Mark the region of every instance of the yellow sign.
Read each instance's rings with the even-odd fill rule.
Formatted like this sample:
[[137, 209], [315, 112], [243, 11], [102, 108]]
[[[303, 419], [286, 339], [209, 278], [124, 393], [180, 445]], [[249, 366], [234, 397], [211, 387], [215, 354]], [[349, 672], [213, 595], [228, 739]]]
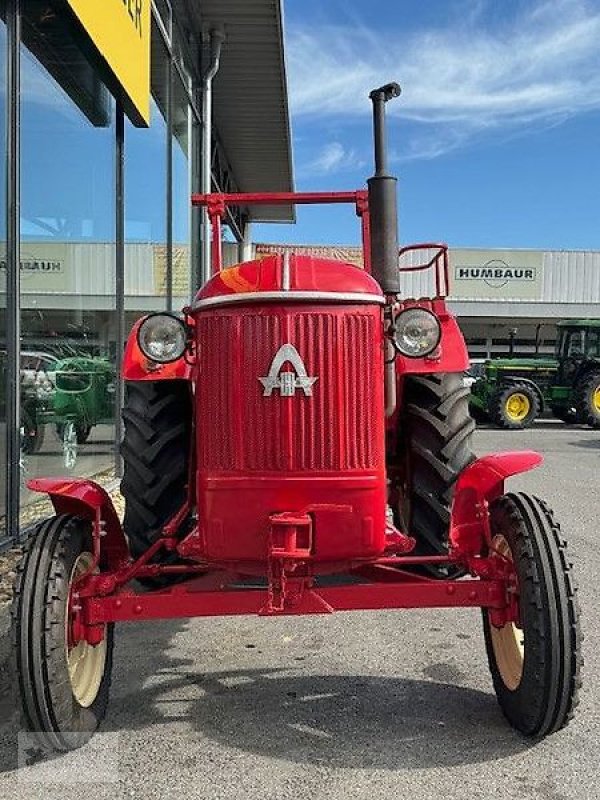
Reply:
[[126, 110], [134, 123], [150, 124], [150, 44], [151, 0], [67, 0], [123, 91]]

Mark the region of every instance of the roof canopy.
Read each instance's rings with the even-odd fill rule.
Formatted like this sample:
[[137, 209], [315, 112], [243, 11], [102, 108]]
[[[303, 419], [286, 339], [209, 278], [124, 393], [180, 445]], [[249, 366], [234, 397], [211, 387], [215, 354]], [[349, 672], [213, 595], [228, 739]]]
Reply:
[[[293, 191], [293, 180], [290, 125], [285, 65], [281, 0], [177, 0], [172, 4], [179, 15], [193, 14], [193, 24], [198, 34], [206, 34], [214, 27], [221, 27], [225, 34], [219, 70], [214, 80], [213, 96], [214, 122], [240, 191], [245, 192], [272, 191]], [[265, 207], [249, 208], [249, 220], [289, 222], [294, 220], [293, 206]]]

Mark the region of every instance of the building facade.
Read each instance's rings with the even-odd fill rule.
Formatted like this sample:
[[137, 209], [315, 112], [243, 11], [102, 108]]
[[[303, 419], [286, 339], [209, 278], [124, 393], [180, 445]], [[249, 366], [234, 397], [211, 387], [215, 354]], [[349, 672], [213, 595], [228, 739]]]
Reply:
[[[508, 354], [512, 350], [516, 355], [550, 354], [554, 351], [556, 324], [560, 319], [595, 318], [600, 317], [600, 251], [551, 251], [516, 249], [451, 248], [449, 252], [450, 272], [449, 306], [458, 318], [472, 358], [485, 358]], [[319, 247], [267, 244], [255, 244], [254, 251], [257, 257], [286, 250], [346, 260], [362, 266], [362, 251], [356, 247]], [[402, 276], [402, 294], [406, 297], [431, 296], [435, 293], [433, 271], [423, 272], [405, 272]], [[429, 261], [435, 251], [410, 251], [400, 260], [400, 267], [413, 267]]]
[[[190, 194], [206, 185], [206, 174], [213, 191], [292, 190], [291, 151], [280, 0], [139, 0], [129, 4], [119, 0], [0, 0], [0, 180], [7, 190], [0, 195], [0, 546], [46, 512], [46, 506], [26, 487], [27, 480], [43, 475], [94, 476], [107, 485], [119, 474], [120, 411], [123, 393], [118, 367], [125, 337], [135, 318], [148, 311], [183, 307], [197, 288], [201, 273], [201, 215], [190, 206]], [[291, 208], [238, 209], [227, 218], [229, 248], [243, 247], [251, 221], [292, 218]], [[210, 66], [219, 66], [212, 85], [210, 148], [203, 148], [203, 106]], [[217, 58], [213, 42], [221, 42]], [[261, 163], [268, 151], [268, 169]]]

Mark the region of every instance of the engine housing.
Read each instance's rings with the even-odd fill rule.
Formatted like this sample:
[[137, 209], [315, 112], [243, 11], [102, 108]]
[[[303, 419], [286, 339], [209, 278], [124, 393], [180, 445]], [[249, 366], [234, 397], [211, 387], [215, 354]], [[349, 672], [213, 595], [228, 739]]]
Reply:
[[196, 407], [197, 491], [200, 545], [206, 560], [219, 563], [244, 562], [250, 572], [265, 571], [273, 515], [292, 512], [306, 515], [312, 521], [308, 557], [316, 572], [330, 570], [335, 562], [373, 558], [384, 551], [386, 490], [385, 486], [382, 294], [372, 277], [350, 264], [296, 255], [289, 259], [271, 257], [222, 271], [203, 288], [193, 308], [197, 353]]

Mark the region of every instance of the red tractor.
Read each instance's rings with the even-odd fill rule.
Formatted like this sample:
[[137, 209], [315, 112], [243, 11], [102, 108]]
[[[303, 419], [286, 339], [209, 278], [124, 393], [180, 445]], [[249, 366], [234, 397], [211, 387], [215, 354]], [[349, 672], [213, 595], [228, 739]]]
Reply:
[[[216, 194], [193, 197], [193, 203], [206, 209], [213, 226], [212, 275], [182, 315], [152, 314], [137, 322], [127, 344], [122, 374], [126, 382], [123, 495], [127, 506], [122, 526], [106, 492], [90, 480], [36, 479], [29, 488], [48, 494], [56, 511], [28, 542], [18, 573], [13, 608], [14, 640], [24, 725], [42, 747], [66, 751], [87, 741], [105, 716], [111, 675], [114, 627], [117, 622], [217, 615], [265, 615], [328, 614], [335, 611], [439, 607], [480, 607], [493, 686], [507, 720], [526, 735], [540, 738], [565, 726], [574, 711], [580, 682], [580, 636], [576, 590], [559, 527], [545, 502], [523, 493], [505, 493], [505, 479], [540, 465], [541, 457], [534, 452], [511, 452], [475, 459], [471, 449], [473, 427], [461, 374], [469, 366], [464, 339], [444, 300], [448, 287], [447, 247], [439, 245], [416, 246], [428, 255], [412, 269], [433, 271], [436, 296], [411, 300], [401, 295], [395, 179], [386, 173], [385, 102], [401, 93], [396, 83], [373, 90], [376, 171], [366, 190], [338, 193], [282, 194]], [[352, 203], [361, 221], [365, 268], [309, 256], [273, 256], [221, 269], [221, 221], [230, 205], [290, 203]]]

